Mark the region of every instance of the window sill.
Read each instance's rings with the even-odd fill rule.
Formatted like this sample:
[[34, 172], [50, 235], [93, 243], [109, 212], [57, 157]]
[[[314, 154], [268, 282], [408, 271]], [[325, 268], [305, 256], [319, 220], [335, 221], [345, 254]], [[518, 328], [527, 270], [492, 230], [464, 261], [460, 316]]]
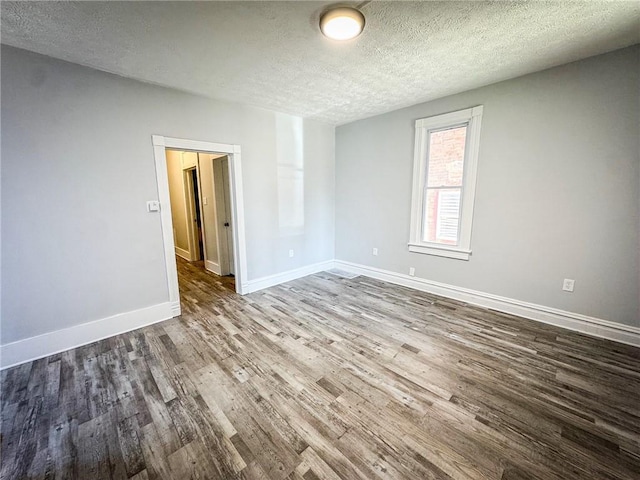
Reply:
[[432, 255], [468, 261], [472, 251], [458, 248], [450, 248], [443, 246], [439, 246], [419, 244], [409, 243], [409, 251], [411, 252]]

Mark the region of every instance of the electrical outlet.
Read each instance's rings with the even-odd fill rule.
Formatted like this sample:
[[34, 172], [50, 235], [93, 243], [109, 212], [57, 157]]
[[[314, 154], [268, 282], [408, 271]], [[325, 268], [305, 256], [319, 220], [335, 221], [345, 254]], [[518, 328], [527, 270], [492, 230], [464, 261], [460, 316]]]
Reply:
[[409, 275], [411, 276], [415, 276], [415, 269], [414, 267], [410, 267], [409, 270]]
[[294, 257], [294, 250], [292, 249], [290, 250], [289, 251], [289, 256], [290, 258]]
[[572, 292], [574, 291], [575, 281], [574, 279], [564, 279], [562, 287], [563, 291]]
[[372, 253], [375, 256], [379, 255], [378, 254], [378, 250], [377, 248], [373, 248]]

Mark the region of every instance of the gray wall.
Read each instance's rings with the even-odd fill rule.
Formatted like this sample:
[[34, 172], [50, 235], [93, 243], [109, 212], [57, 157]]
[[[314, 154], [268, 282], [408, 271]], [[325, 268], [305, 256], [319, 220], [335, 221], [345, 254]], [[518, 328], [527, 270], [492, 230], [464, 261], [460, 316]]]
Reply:
[[[2, 146], [2, 344], [168, 301], [168, 297], [159, 214], [146, 213], [146, 200], [157, 199], [151, 134], [241, 145], [245, 199], [249, 280], [334, 258], [334, 127], [325, 124], [294, 119], [283, 123], [284, 114], [216, 101], [133, 81], [2, 45]], [[283, 162], [278, 137], [290, 138], [289, 125], [297, 125], [296, 139], [303, 141], [305, 227], [294, 235], [282, 232], [278, 218], [278, 164]], [[295, 249], [295, 258], [288, 258], [288, 249]]]
[[[338, 127], [336, 133], [336, 258], [406, 274], [412, 265], [418, 277], [632, 325], [639, 326], [639, 162], [639, 46], [630, 48]], [[418, 254], [406, 250], [409, 237], [411, 184], [415, 119], [484, 104], [472, 244], [473, 253], [469, 262]], [[563, 278], [576, 279], [575, 293], [567, 293], [561, 290]], [[372, 257], [372, 247], [378, 247], [380, 256]]]

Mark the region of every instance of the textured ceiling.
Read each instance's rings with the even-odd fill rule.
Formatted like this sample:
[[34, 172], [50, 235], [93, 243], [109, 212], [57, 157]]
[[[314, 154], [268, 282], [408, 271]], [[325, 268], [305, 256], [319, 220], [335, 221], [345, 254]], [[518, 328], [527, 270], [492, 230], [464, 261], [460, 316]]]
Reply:
[[147, 82], [167, 86], [215, 98], [244, 103], [337, 124], [347, 122], [591, 56], [640, 42], [640, 2], [593, 1], [583, 2], [371, 2], [361, 7], [367, 22], [363, 35], [343, 44], [323, 38], [317, 26], [319, 15], [329, 2], [1, 2], [2, 43]]

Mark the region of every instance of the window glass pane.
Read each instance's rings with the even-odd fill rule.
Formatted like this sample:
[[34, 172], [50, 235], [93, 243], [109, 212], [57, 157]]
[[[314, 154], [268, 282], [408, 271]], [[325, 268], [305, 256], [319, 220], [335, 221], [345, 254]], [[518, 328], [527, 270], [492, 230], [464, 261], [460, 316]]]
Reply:
[[461, 188], [455, 189], [428, 189], [426, 192], [426, 198], [423, 225], [423, 241], [448, 245], [458, 245], [461, 192]]
[[450, 129], [432, 132], [430, 133], [429, 144], [429, 151], [427, 185], [429, 187], [456, 186], [461, 186], [463, 181], [463, 170], [467, 127], [463, 126]]

